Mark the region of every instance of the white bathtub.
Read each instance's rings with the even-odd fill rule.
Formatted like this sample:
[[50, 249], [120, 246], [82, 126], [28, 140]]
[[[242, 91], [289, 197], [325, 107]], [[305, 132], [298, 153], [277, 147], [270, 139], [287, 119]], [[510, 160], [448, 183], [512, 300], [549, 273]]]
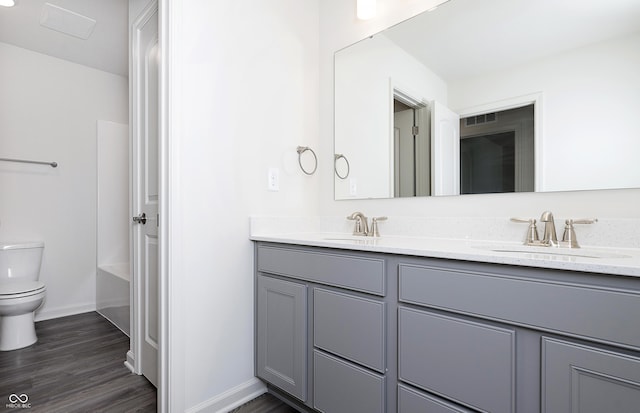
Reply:
[[130, 267], [129, 263], [117, 263], [119, 264], [102, 265], [98, 266], [97, 273], [97, 283], [96, 304], [98, 313], [110, 321], [128, 336], [130, 335]]

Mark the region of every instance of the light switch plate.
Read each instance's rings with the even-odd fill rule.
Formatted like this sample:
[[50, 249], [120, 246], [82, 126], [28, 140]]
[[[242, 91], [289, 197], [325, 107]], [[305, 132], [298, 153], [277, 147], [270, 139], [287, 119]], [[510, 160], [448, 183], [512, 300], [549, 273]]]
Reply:
[[269, 168], [268, 171], [268, 185], [267, 187], [269, 191], [279, 191], [279, 169], [277, 168]]

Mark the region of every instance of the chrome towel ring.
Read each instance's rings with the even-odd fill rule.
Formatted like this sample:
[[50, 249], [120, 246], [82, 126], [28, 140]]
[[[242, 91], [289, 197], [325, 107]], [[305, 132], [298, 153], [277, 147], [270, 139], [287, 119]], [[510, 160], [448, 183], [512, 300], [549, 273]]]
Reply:
[[[315, 172], [317, 168], [318, 162], [317, 157], [314, 151], [309, 147], [298, 146], [297, 148], [299, 165], [303, 172], [308, 175], [313, 175]], [[314, 164], [313, 168], [310, 172], [303, 166], [302, 159], [302, 154], [307, 151], [310, 151], [313, 156], [314, 160]]]
[[[339, 179], [345, 179], [349, 176], [350, 170], [350, 165], [347, 158], [342, 154], [335, 154], [334, 157], [334, 169], [335, 173]], [[342, 176], [338, 171], [337, 163], [339, 159], [343, 159], [346, 164], [346, 172]]]

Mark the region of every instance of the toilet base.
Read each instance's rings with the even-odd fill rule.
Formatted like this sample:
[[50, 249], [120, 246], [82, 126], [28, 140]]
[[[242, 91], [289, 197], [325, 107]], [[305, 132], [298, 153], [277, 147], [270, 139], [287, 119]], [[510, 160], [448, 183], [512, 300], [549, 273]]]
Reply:
[[0, 351], [9, 351], [27, 347], [37, 342], [37, 338], [35, 329], [34, 316], [33, 311], [25, 314], [10, 316], [0, 316]]

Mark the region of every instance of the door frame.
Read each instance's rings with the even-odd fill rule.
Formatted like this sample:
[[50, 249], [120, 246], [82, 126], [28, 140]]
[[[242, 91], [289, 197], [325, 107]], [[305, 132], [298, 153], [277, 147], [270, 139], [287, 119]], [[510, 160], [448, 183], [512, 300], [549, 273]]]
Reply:
[[177, 172], [179, 164], [179, 149], [182, 103], [180, 91], [182, 52], [182, 3], [170, 0], [158, 0], [158, 27], [160, 56], [159, 67], [158, 114], [159, 124], [158, 133], [159, 157], [158, 161], [159, 173], [158, 230], [159, 250], [158, 274], [159, 280], [159, 347], [157, 413], [186, 410], [185, 389], [184, 320], [186, 316], [183, 304], [183, 284], [175, 277], [182, 265], [180, 250], [182, 240], [178, 220], [173, 221], [172, 216], [180, 217], [179, 187], [180, 177]]

